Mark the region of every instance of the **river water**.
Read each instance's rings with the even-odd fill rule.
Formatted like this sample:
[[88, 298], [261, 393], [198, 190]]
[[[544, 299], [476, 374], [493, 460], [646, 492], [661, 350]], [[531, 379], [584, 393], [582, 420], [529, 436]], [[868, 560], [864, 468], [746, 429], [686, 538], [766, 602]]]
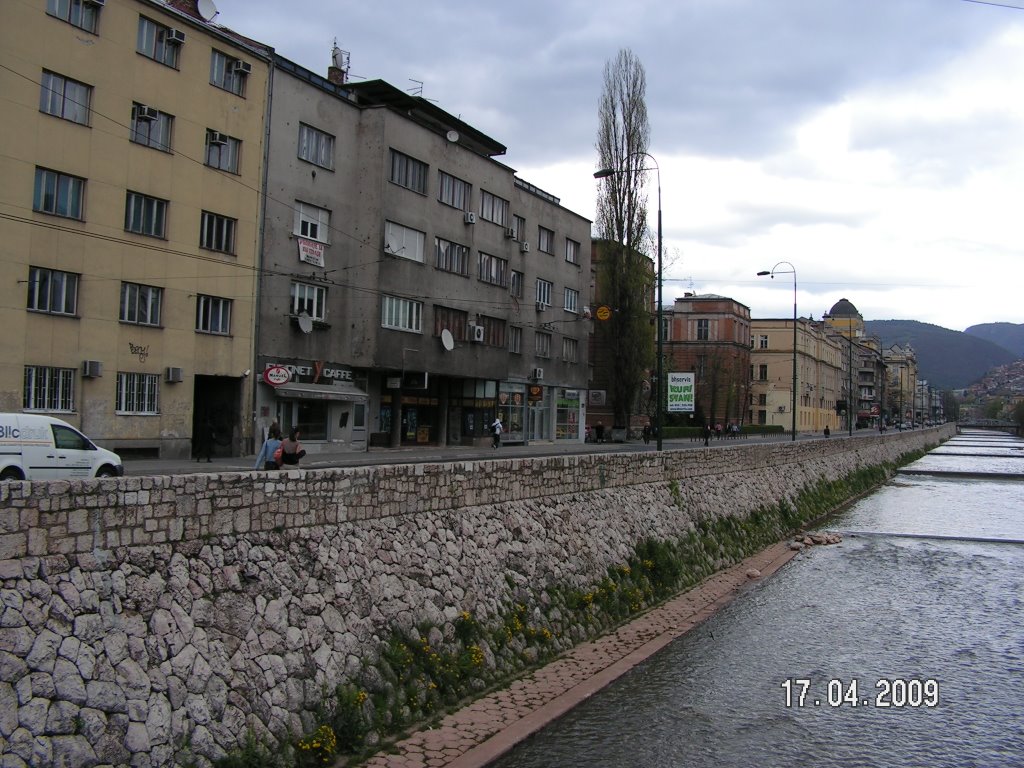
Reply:
[[765, 582], [757, 583], [721, 612], [493, 764], [500, 768], [583, 766], [721, 767], [726, 766], [914, 766], [941, 768], [1024, 766], [1024, 482], [1006, 476], [1024, 473], [1024, 441], [994, 433], [966, 433], [907, 468], [935, 474], [903, 474], [827, 522], [825, 529], [847, 532], [841, 545], [810, 548]]

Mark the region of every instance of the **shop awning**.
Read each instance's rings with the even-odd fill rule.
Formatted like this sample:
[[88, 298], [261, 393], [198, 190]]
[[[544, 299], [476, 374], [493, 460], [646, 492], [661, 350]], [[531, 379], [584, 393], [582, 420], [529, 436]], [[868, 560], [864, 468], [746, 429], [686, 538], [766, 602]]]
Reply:
[[351, 384], [347, 383], [323, 384], [301, 383], [287, 383], [274, 388], [277, 397], [287, 399], [331, 400], [365, 403], [368, 399], [367, 394]]

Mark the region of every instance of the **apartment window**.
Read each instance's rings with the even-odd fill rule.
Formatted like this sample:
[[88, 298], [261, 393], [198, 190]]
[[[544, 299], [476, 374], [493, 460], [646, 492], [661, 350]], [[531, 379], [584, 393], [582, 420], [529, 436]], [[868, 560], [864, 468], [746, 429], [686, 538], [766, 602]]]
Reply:
[[553, 285], [550, 281], [538, 278], [536, 281], [535, 292], [536, 294], [535, 299], [537, 304], [550, 307]]
[[97, 27], [100, 6], [85, 0], [47, 0], [47, 13], [85, 31], [95, 34]]
[[509, 212], [509, 201], [506, 200], [484, 190], [481, 190], [481, 217], [486, 220], [498, 224], [502, 226], [506, 226]]
[[545, 253], [552, 254], [554, 253], [554, 233], [553, 231], [542, 226], [538, 226], [538, 250]]
[[511, 270], [510, 287], [510, 294], [517, 299], [522, 299], [524, 294], [524, 289], [525, 277], [523, 272], [515, 270]]
[[73, 412], [75, 407], [74, 394], [74, 384], [77, 373], [75, 369], [38, 366], [24, 366], [23, 409], [31, 411]]
[[422, 303], [408, 299], [385, 295], [382, 298], [382, 327], [418, 333], [422, 333]]
[[306, 314], [313, 320], [324, 321], [326, 317], [326, 287], [297, 282], [292, 282], [291, 287], [291, 313], [295, 315]]
[[239, 96], [244, 96], [245, 86], [247, 76], [251, 70], [252, 65], [213, 49], [211, 57], [210, 84]]
[[298, 236], [327, 244], [330, 220], [330, 212], [322, 208], [297, 201], [294, 233]]
[[479, 252], [479, 280], [503, 287], [507, 285], [508, 275], [508, 262], [506, 259], [490, 255], [483, 252]]
[[758, 379], [762, 381], [768, 381], [768, 364], [760, 364], [758, 367]]
[[697, 322], [697, 341], [709, 341], [710, 322], [708, 319], [699, 319]]
[[166, 66], [177, 69], [179, 63], [180, 45], [169, 38], [170, 28], [144, 17], [140, 16], [137, 34], [137, 52]]
[[427, 164], [393, 149], [391, 149], [391, 164], [390, 181], [394, 183], [422, 194], [426, 194]]
[[440, 202], [454, 207], [460, 210], [466, 210], [471, 198], [472, 185], [456, 177], [442, 171], [438, 173], [439, 183], [439, 189], [438, 198]]
[[64, 315], [75, 315], [77, 310], [77, 294], [80, 276], [78, 274], [38, 267], [30, 267], [28, 285], [27, 308], [33, 311]]
[[237, 223], [236, 219], [209, 212], [204, 210], [201, 215], [200, 247], [233, 255], [235, 251], [235, 235]]
[[121, 322], [152, 326], [159, 326], [161, 322], [162, 288], [139, 284], [122, 282], [121, 287], [120, 312], [119, 317]]
[[769, 347], [768, 341], [769, 337], [766, 335], [759, 335], [758, 340], [758, 345], [759, 349], [768, 349]]
[[767, 406], [767, 394], [763, 393], [758, 395], [758, 405], [763, 406]]
[[439, 238], [435, 238], [436, 262], [436, 267], [445, 271], [463, 275], [469, 275], [469, 247]]
[[235, 138], [208, 128], [206, 136], [206, 145], [205, 162], [207, 166], [233, 173], [238, 173], [241, 141]]
[[333, 160], [334, 140], [333, 136], [310, 126], [300, 123], [299, 130], [298, 157], [321, 167], [333, 170]]
[[510, 353], [519, 354], [521, 353], [522, 338], [522, 328], [517, 326], [510, 326], [508, 330], [508, 338], [509, 340], [508, 349]]
[[168, 204], [165, 200], [129, 191], [126, 196], [125, 225], [125, 231], [148, 236], [160, 238], [165, 238], [167, 210]]
[[670, 341], [672, 337], [671, 331], [672, 327], [671, 317], [662, 317], [662, 341]]
[[526, 236], [526, 222], [525, 218], [517, 215], [512, 216], [513, 221], [514, 239], [518, 241], [524, 240]]
[[40, 111], [79, 124], [88, 125], [92, 87], [85, 84], [48, 71], [43, 71], [42, 75], [40, 97]]
[[579, 291], [571, 288], [564, 288], [564, 309], [569, 312], [578, 313], [579, 309]]
[[562, 342], [562, 357], [563, 361], [573, 363], [578, 362], [578, 342], [575, 338], [563, 337]]
[[535, 353], [537, 357], [544, 358], [549, 358], [551, 353], [551, 347], [552, 335], [545, 332], [535, 332]]
[[196, 331], [206, 333], [224, 335], [228, 335], [230, 331], [231, 307], [232, 303], [229, 299], [199, 294], [197, 298], [196, 309]]
[[85, 180], [77, 177], [36, 167], [33, 210], [54, 215], [81, 220], [83, 216], [83, 205]]
[[386, 221], [385, 234], [385, 253], [418, 262], [423, 263], [425, 256], [424, 252], [425, 246], [425, 233], [414, 229], [409, 228], [392, 221]]
[[449, 330], [456, 341], [467, 341], [468, 312], [443, 306], [435, 305], [434, 310], [434, 336], [439, 337], [444, 329]]
[[483, 343], [487, 345], [500, 347], [504, 348], [506, 344], [506, 323], [504, 320], [490, 316], [480, 315], [477, 322], [484, 328], [484, 336]]
[[116, 413], [126, 415], [153, 415], [159, 413], [159, 380], [157, 374], [118, 372], [117, 376], [116, 399]]
[[173, 117], [154, 108], [135, 102], [132, 107], [130, 133], [130, 140], [135, 143], [169, 152], [171, 148], [171, 133], [173, 121]]
[[566, 238], [565, 247], [565, 261], [572, 264], [579, 264], [580, 243], [570, 239]]

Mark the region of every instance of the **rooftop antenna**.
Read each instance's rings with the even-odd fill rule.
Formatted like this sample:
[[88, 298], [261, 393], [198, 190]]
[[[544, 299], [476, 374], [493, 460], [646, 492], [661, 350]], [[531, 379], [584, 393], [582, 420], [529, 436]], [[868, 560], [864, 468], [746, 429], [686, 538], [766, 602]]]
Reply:
[[413, 87], [406, 90], [413, 96], [422, 97], [423, 92], [424, 88], [424, 81], [417, 80], [409, 78], [410, 82], [417, 84]]

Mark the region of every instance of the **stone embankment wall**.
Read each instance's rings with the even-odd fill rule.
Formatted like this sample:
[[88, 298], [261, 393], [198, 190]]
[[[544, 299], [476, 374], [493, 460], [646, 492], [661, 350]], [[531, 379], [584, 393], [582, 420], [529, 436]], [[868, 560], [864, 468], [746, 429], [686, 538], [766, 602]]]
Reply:
[[6, 483], [0, 486], [0, 764], [7, 766], [171, 766], [184, 748], [202, 764], [240, 746], [250, 728], [256, 735], [302, 733], [315, 706], [339, 681], [358, 670], [361, 660], [392, 627], [451, 623], [463, 609], [485, 621], [508, 602], [516, 585], [531, 588], [588, 583], [630, 555], [640, 538], [671, 539], [707, 517], [746, 514], [761, 506], [792, 498], [803, 486], [878, 464], [949, 437], [952, 429], [940, 429], [829, 440], [631, 454], [608, 454], [357, 468], [40, 483]]

